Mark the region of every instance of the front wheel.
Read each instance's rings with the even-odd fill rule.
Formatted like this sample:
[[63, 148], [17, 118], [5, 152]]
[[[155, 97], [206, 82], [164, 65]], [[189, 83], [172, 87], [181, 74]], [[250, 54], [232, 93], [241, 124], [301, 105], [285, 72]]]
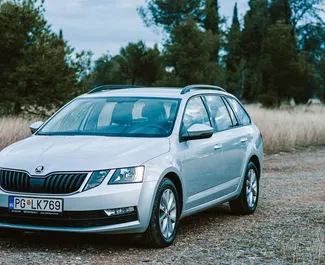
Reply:
[[155, 197], [154, 202], [151, 219], [147, 230], [144, 235], [147, 244], [152, 247], [161, 248], [166, 247], [172, 244], [176, 236], [177, 229], [180, 211], [178, 195], [177, 190], [173, 182], [169, 179], [163, 179], [158, 189]]
[[250, 162], [247, 167], [246, 173], [242, 189], [239, 197], [236, 199], [229, 202], [230, 204], [231, 211], [236, 214], [244, 215], [253, 214], [255, 211], [257, 207], [259, 192], [259, 183], [258, 172], [257, 168], [253, 162]]

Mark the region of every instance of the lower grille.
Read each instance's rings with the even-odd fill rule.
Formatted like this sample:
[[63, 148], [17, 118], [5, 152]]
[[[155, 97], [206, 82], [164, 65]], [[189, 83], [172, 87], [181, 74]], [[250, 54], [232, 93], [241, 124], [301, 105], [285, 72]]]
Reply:
[[110, 225], [119, 224], [138, 220], [137, 214], [136, 212], [128, 214], [117, 216], [107, 216], [104, 211], [98, 210], [100, 211], [71, 211], [63, 212], [63, 215], [57, 216], [48, 215], [50, 216], [41, 215], [16, 213], [9, 212], [7, 208], [0, 208], [0, 223], [12, 224], [21, 225], [44, 226], [53, 227], [92, 227]]
[[7, 170], [0, 170], [0, 184], [2, 188], [8, 191], [16, 192], [35, 193], [60, 194], [65, 194], [72, 193], [80, 189], [81, 185], [85, 180], [87, 176], [87, 173], [66, 173], [58, 174], [60, 173], [51, 174], [43, 178], [36, 178], [30, 177], [27, 173]]

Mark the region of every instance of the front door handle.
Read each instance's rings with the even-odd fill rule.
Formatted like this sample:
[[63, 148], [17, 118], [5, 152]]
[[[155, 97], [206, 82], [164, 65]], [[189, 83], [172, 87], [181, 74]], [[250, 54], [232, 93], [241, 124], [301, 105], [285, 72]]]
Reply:
[[241, 139], [241, 143], [245, 143], [249, 140], [247, 139], [249, 138], [245, 137]]
[[214, 146], [214, 150], [218, 150], [222, 148], [222, 144], [217, 144]]

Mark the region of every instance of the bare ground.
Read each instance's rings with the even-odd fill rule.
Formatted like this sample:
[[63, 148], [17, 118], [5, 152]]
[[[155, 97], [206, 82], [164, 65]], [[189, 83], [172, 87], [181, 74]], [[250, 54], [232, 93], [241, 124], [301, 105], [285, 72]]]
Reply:
[[148, 249], [143, 247], [137, 242], [126, 236], [83, 235], [52, 233], [35, 233], [27, 232], [22, 235], [0, 237], [0, 264], [7, 264], [144, 264], [294, 264], [325, 264], [325, 148], [310, 148], [290, 153], [283, 153], [266, 157], [263, 176], [261, 180], [261, 193], [258, 210], [253, 216], [234, 216], [230, 214], [227, 204], [182, 220], [180, 230], [174, 245], [166, 249]]

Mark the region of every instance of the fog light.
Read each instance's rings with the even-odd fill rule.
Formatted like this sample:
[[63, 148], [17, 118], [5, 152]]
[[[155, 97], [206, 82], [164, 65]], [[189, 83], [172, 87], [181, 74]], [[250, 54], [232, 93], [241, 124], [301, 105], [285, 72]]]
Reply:
[[114, 209], [104, 210], [108, 217], [109, 216], [122, 215], [124, 214], [131, 213], [136, 211], [136, 207], [131, 206], [131, 207], [118, 208]]

